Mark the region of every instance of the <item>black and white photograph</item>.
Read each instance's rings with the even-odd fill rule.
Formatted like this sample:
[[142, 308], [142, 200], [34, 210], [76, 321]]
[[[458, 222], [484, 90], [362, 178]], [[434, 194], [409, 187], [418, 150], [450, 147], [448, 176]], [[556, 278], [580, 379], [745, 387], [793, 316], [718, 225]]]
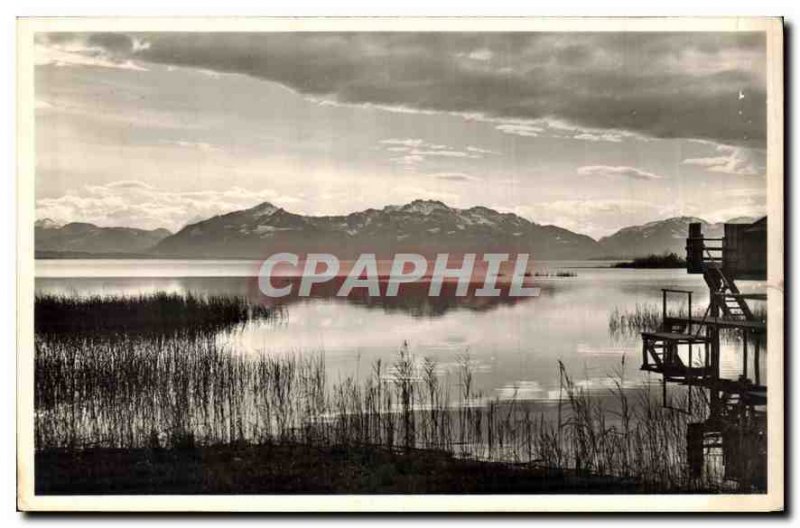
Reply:
[[783, 23], [780, 18], [634, 19], [30, 19], [18, 20], [18, 166], [17, 421], [19, 507], [24, 510], [411, 511], [671, 510], [768, 511], [783, 507], [783, 304]]

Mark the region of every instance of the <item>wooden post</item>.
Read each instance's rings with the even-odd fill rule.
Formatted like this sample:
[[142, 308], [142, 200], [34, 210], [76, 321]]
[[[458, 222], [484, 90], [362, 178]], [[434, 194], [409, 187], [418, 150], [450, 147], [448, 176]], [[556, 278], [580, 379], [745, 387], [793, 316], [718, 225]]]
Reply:
[[742, 330], [743, 342], [743, 377], [746, 381], [748, 373], [748, 332], [744, 329]]
[[686, 377], [688, 388], [688, 413], [691, 414], [692, 410], [692, 396], [693, 374], [692, 367], [693, 369], [693, 344], [689, 341], [688, 365], [688, 369]]
[[703, 273], [703, 251], [704, 247], [702, 229], [701, 223], [689, 223], [689, 236], [686, 247], [687, 253], [686, 259], [687, 261], [687, 271], [690, 273]]
[[757, 337], [755, 341], [754, 366], [754, 370], [755, 384], [760, 386], [760, 342], [761, 336], [760, 334], [756, 334]]
[[[716, 325], [708, 325], [707, 330], [711, 343], [712, 377], [715, 382], [719, 380], [720, 372], [720, 356], [719, 330]], [[713, 286], [709, 285], [710, 301], [710, 315], [715, 319], [719, 318], [720, 311], [718, 298], [714, 294], [718, 286], [718, 279], [714, 279]]]
[[704, 460], [703, 446], [704, 434], [704, 424], [700, 423], [688, 423], [686, 432], [687, 438], [687, 458], [691, 477], [696, 478], [701, 477]]
[[737, 277], [739, 271], [740, 241], [744, 228], [749, 226], [734, 224], [724, 224], [724, 233], [722, 259], [722, 269], [731, 280]]

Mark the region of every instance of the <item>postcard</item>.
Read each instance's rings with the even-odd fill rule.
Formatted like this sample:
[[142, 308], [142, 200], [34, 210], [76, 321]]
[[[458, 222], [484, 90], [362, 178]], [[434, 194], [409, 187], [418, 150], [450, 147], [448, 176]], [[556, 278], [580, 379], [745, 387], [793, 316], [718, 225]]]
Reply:
[[485, 512], [590, 511], [780, 511], [784, 508], [783, 20], [773, 18], [20, 18], [18, 21], [18, 508], [25, 511], [418, 511]]

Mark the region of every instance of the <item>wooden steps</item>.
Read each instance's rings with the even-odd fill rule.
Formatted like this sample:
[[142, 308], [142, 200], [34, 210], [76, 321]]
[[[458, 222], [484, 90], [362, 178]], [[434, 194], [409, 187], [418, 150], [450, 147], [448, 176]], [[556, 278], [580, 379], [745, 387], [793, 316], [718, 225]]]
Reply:
[[[683, 381], [711, 376], [712, 370], [707, 358], [710, 340], [704, 336], [672, 331], [642, 332], [643, 348], [643, 359], [641, 370], [662, 374], [667, 381]], [[683, 360], [679, 352], [682, 348], [688, 357], [689, 365]], [[702, 359], [703, 364], [699, 366], [694, 364], [694, 358]]]

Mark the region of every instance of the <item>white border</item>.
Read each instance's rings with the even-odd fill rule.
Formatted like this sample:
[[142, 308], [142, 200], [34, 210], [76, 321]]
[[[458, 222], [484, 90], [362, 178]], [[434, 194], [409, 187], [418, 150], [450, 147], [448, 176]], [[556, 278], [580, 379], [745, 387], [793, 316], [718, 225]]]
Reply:
[[18, 23], [17, 116], [18, 159], [17, 302], [17, 377], [18, 507], [23, 510], [140, 511], [566, 511], [772, 511], [783, 507], [783, 354], [768, 354], [769, 419], [769, 495], [655, 495], [639, 496], [557, 495], [449, 496], [435, 495], [301, 496], [76, 496], [67, 497], [35, 496], [33, 492], [32, 327], [34, 187], [32, 38], [34, 31], [293, 31], [302, 30], [325, 31], [627, 31], [723, 31], [762, 30], [768, 32], [768, 129], [769, 293], [769, 350], [783, 351], [783, 81], [782, 24], [780, 19], [706, 18], [646, 18], [624, 19], [594, 18], [547, 19], [503, 18], [478, 19], [470, 18], [340, 18], [179, 18], [122, 18], [59, 19], [24, 19]]

